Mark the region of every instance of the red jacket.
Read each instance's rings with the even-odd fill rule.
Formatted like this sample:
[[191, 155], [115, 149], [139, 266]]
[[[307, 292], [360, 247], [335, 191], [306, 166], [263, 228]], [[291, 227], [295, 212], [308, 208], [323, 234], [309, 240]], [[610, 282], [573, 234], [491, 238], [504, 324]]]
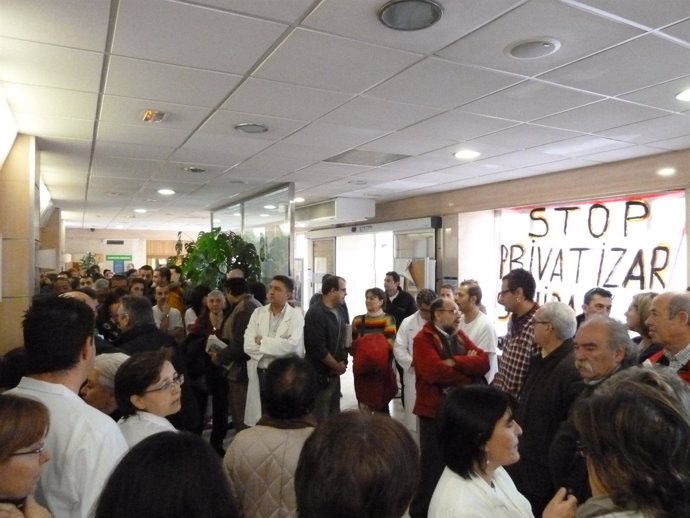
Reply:
[[[669, 361], [664, 355], [665, 349], [662, 349], [648, 358], [652, 364], [656, 365], [669, 366]], [[690, 363], [687, 363], [681, 367], [677, 374], [681, 379], [690, 384]]]
[[490, 367], [488, 355], [480, 348], [474, 344], [470, 338], [459, 329], [456, 334], [465, 345], [468, 351], [473, 350], [478, 353], [472, 356], [462, 355], [454, 355], [455, 365], [451, 367], [442, 362], [446, 357], [437, 329], [432, 323], [426, 323], [416, 336], [413, 343], [413, 359], [416, 378], [416, 400], [413, 413], [422, 417], [435, 418], [437, 410], [442, 404], [444, 396], [444, 388], [475, 383], [487, 373]]

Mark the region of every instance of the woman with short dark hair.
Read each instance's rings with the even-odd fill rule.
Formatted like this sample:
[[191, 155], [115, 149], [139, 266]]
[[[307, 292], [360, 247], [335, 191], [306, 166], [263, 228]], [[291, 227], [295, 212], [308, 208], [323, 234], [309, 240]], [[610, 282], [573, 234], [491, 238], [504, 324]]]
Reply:
[[148, 351], [134, 354], [119, 367], [115, 376], [115, 392], [118, 408], [123, 417], [117, 422], [130, 448], [148, 436], [165, 431], [175, 431], [175, 427], [165, 418], [180, 411], [181, 407], [181, 386], [185, 378], [177, 372], [168, 358], [168, 353], [163, 349], [152, 351]]
[[[437, 416], [438, 435], [444, 461], [446, 466], [433, 494], [428, 513], [428, 518], [533, 518], [530, 502], [517, 489], [504, 467], [516, 463], [519, 459], [518, 444], [522, 429], [512, 416], [518, 402], [511, 394], [492, 387], [482, 386], [467, 386], [456, 388], [448, 394]], [[553, 516], [564, 517], [573, 516], [576, 503], [574, 496], [566, 498], [565, 490], [561, 489], [544, 512], [544, 517]]]
[[393, 350], [396, 334], [396, 325], [394, 317], [384, 312], [383, 307], [386, 297], [385, 293], [382, 289], [375, 287], [366, 290], [365, 295], [366, 314], [355, 316], [352, 322], [352, 347], [351, 352], [354, 358], [353, 369], [355, 392], [361, 410], [389, 413], [388, 404], [398, 391], [397, 384], [392, 366]]
[[184, 432], [162, 432], [144, 439], [130, 450], [115, 469], [107, 482], [96, 507], [95, 518], [238, 518], [228, 479], [223, 472], [219, 458], [210, 446], [200, 437]]
[[49, 412], [45, 405], [35, 400], [14, 395], [2, 394], [0, 398], [0, 516], [23, 516], [33, 518], [51, 517], [50, 513], [32, 499], [43, 465], [51, 458], [43, 442], [49, 426]]

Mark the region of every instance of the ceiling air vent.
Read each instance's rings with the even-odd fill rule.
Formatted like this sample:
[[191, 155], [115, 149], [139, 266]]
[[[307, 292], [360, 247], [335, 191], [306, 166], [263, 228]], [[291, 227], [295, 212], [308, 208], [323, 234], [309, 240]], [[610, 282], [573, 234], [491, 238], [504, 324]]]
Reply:
[[124, 240], [113, 240], [109, 239], [104, 243], [107, 245], [124, 245]]
[[302, 206], [298, 207], [295, 212], [295, 223], [303, 223], [322, 224], [327, 225], [341, 223], [347, 223], [366, 220], [375, 216], [375, 201], [371, 199], [341, 198], [336, 198], [311, 205]]
[[410, 155], [397, 154], [358, 150], [354, 149], [323, 160], [326, 162], [375, 167], [380, 166], [406, 158], [410, 158]]

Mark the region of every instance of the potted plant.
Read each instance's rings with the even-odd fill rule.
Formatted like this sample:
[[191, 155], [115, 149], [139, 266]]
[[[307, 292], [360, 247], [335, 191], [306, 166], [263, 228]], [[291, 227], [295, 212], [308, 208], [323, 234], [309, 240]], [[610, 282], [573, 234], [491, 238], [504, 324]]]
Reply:
[[185, 244], [186, 254], [182, 263], [183, 274], [192, 286], [205, 285], [212, 289], [220, 286], [225, 279], [227, 272], [233, 269], [241, 269], [248, 281], [255, 281], [259, 279], [261, 274], [261, 263], [256, 249], [254, 245], [246, 241], [239, 235], [231, 231], [223, 232], [219, 227], [207, 232], [200, 232], [196, 241]]

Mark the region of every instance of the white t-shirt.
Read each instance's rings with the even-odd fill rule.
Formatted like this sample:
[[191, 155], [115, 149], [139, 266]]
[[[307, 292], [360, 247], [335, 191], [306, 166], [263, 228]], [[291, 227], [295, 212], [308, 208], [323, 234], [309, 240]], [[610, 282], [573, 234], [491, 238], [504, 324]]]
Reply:
[[138, 411], [137, 413], [126, 418], [122, 418], [117, 422], [129, 447], [131, 448], [144, 439], [154, 434], [167, 431], [176, 431], [172, 424], [164, 417], [159, 416], [143, 411]]
[[465, 322], [463, 314], [459, 325], [460, 329], [468, 335], [474, 342], [477, 345], [485, 351], [489, 355], [490, 368], [485, 377], [489, 384], [498, 370], [497, 351], [498, 337], [491, 320], [488, 316], [480, 311], [476, 318], [469, 324]]
[[189, 307], [185, 312], [184, 317], [184, 323], [186, 331], [188, 329], [190, 325], [194, 324], [196, 320], [198, 317], [196, 313], [193, 308]]
[[36, 494], [38, 502], [47, 506], [55, 517], [66, 518], [87, 518], [99, 496], [111, 472], [127, 450], [127, 443], [115, 422], [108, 416], [87, 404], [76, 394], [63, 385], [45, 382], [24, 376], [18, 386], [6, 393], [32, 398], [40, 401], [48, 407], [50, 415], [50, 427], [44, 443], [51, 456], [51, 460], [43, 466]]
[[[184, 328], [182, 317], [179, 310], [170, 307], [168, 315], [168, 332], [172, 333], [175, 328]], [[159, 328], [163, 315], [163, 314], [159, 307], [156, 304], [153, 308], [153, 312], [155, 323]]]

